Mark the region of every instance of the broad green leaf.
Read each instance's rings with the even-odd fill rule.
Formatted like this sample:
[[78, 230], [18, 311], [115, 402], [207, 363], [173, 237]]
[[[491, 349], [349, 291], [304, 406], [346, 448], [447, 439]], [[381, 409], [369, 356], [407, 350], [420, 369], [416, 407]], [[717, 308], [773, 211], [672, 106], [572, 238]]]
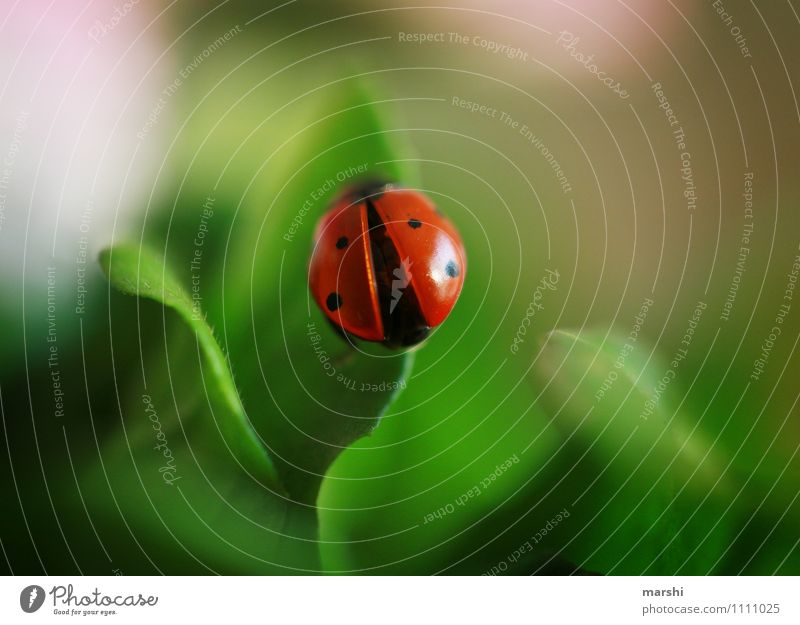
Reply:
[[[550, 408], [555, 411], [554, 421], [566, 432], [603, 453], [619, 453], [619, 461], [631, 472], [642, 462], [645, 469], [668, 469], [671, 478], [687, 482], [687, 487], [703, 493], [713, 488], [721, 495], [731, 487], [722, 474], [724, 463], [696, 419], [692, 419], [678, 405], [686, 387], [677, 376], [680, 368], [664, 361], [643, 342], [631, 343], [613, 334], [606, 338], [599, 333], [557, 330], [547, 336], [537, 366], [540, 384], [544, 385], [544, 396]], [[629, 445], [622, 445], [630, 435]]]
[[387, 103], [381, 103], [377, 89], [367, 89], [354, 80], [332, 85], [316, 95], [325, 106], [299, 127], [293, 139], [265, 155], [265, 166], [278, 173], [262, 186], [255, 184], [241, 200], [241, 214], [231, 226], [231, 238], [238, 242], [224, 266], [224, 310], [212, 311], [223, 329], [225, 342], [246, 406], [261, 406], [257, 412], [251, 411], [252, 422], [267, 444], [290, 495], [313, 504], [326, 470], [342, 450], [373, 430], [409, 375], [413, 353], [390, 352], [382, 347], [360, 343], [354, 349], [333, 332], [309, 295], [306, 275], [315, 223], [329, 206], [330, 200], [348, 186], [369, 179], [388, 179], [412, 185], [416, 182], [414, 173], [397, 145], [398, 133], [385, 125]]
[[[142, 341], [142, 361], [124, 361], [115, 356], [112, 362], [119, 374], [118, 391], [122, 411], [111, 436], [93, 453], [80, 459], [86, 462], [80, 483], [89, 514], [108, 547], [116, 567], [129, 575], [137, 572], [250, 574], [319, 572], [315, 508], [294, 503], [284, 493], [261, 480], [231, 447], [220, 425], [222, 420], [230, 417], [226, 400], [216, 389], [194, 331], [177, 313], [144, 300], [137, 311], [138, 324], [162, 340]], [[135, 339], [130, 331], [129, 301], [118, 295], [111, 299], [112, 343], [121, 344]], [[83, 512], [73, 504], [71, 513], [79, 518]]]
[[[236, 206], [220, 190], [216, 197], [215, 216], [204, 242], [201, 308], [191, 295], [192, 276], [184, 255], [195, 232], [197, 204], [176, 205], [176, 215], [153, 221], [147, 232], [148, 247], [117, 246], [102, 253], [100, 261], [112, 284], [122, 292], [159, 302], [177, 314], [164, 316], [163, 329], [148, 303], [137, 307], [145, 313], [139, 320], [145, 360], [140, 367], [148, 382], [137, 383], [139, 363], [115, 363], [119, 373], [133, 380], [122, 402], [125, 432], [103, 448], [111, 454], [103, 471], [91, 471], [92, 490], [100, 491], [105, 480], [132, 495], [122, 504], [124, 516], [191, 571], [194, 555], [209, 569], [232, 572], [319, 571], [315, 504], [320, 484], [330, 464], [343, 449], [373, 430], [407, 380], [414, 354], [393, 353], [380, 346], [350, 346], [330, 329], [309, 297], [305, 274], [314, 224], [333, 195], [365, 175], [409, 179], [367, 92], [350, 81], [333, 86], [314, 114], [297, 120], [298, 136], [271, 155], [275, 166], [259, 172]], [[187, 468], [175, 488], [165, 487], [157, 470], [144, 471], [137, 468], [152, 461], [152, 429], [143, 412], [143, 393], [157, 408], [161, 426], [179, 466]], [[309, 194], [327, 180], [332, 180], [290, 243], [282, 236]], [[174, 248], [166, 259], [151, 250]], [[88, 506], [109, 507], [102, 497]]]
[[208, 378], [223, 399], [226, 414], [220, 415], [218, 422], [227, 443], [242, 460], [249, 469], [271, 486], [278, 486], [277, 474], [273, 463], [259, 441], [241, 402], [226, 359], [198, 304], [194, 304], [190, 295], [159, 254], [148, 248], [123, 245], [101, 251], [99, 262], [110, 283], [124, 293], [158, 301], [175, 310], [194, 332], [209, 366]]
[[665, 362], [643, 341], [629, 342], [623, 337], [586, 331], [581, 333], [559, 330], [547, 335], [538, 361], [536, 386], [542, 391], [545, 405], [570, 445], [575, 463], [566, 477], [573, 491], [573, 508], [584, 521], [577, 534], [564, 541], [565, 555], [579, 565], [615, 573], [675, 573], [696, 546], [707, 561], [711, 554], [719, 554], [729, 527], [724, 523], [707, 539], [708, 518], [733, 492], [725, 460], [696, 418], [691, 418], [679, 401], [687, 386], [679, 375], [680, 363]]

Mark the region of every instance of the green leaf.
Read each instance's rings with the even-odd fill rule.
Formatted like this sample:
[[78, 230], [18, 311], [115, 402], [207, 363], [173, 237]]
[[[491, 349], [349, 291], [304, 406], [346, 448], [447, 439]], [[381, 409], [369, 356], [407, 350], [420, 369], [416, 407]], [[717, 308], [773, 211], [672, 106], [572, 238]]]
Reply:
[[[90, 516], [116, 567], [126, 574], [149, 572], [176, 574], [210, 572], [223, 574], [308, 573], [319, 572], [316, 509], [293, 502], [282, 490], [264, 482], [236, 451], [220, 423], [230, 418], [228, 402], [210, 377], [205, 355], [194, 330], [176, 313], [147, 300], [138, 304], [135, 317], [129, 315], [130, 301], [117, 294], [112, 298], [109, 318], [113, 351], [110, 366], [117, 371], [116, 387], [121, 408], [119, 419], [102, 419], [114, 428], [96, 450], [80, 457], [84, 464], [79, 484]], [[135, 340], [134, 324], [157, 340], [141, 340], [141, 363], [118, 356], [119, 348]], [[62, 516], [73, 515], [72, 525], [86, 524], [82, 508], [75, 506], [75, 492], [65, 488]]]
[[578, 332], [559, 330], [546, 335], [537, 363], [535, 385], [540, 388], [551, 418], [569, 444], [572, 461], [565, 479], [573, 495], [571, 505], [586, 521], [577, 534], [564, 541], [565, 554], [577, 564], [605, 572], [629, 574], [655, 573], [671, 574], [684, 564], [683, 557], [697, 548], [698, 560], [715, 562], [725, 541], [718, 538], [730, 529], [721, 523], [714, 536], [708, 535], [709, 519], [716, 521], [720, 503], [731, 499], [734, 492], [730, 476], [725, 473], [727, 462], [697, 418], [689, 413], [680, 401], [691, 381], [685, 382], [680, 360], [666, 362], [642, 340], [632, 341], [619, 335], [588, 331]]
[[[348, 185], [367, 179], [384, 178], [410, 184], [416, 180], [408, 160], [400, 157], [397, 134], [387, 128], [374, 92], [354, 80], [332, 85], [320, 100], [325, 106], [300, 122], [296, 134], [270, 154], [271, 175], [263, 186], [257, 179], [228, 226], [227, 238], [237, 242], [224, 265], [224, 293], [218, 298], [210, 296], [219, 284], [208, 279], [210, 259], [203, 257], [203, 301], [209, 304], [209, 317], [221, 331], [239, 390], [213, 332], [203, 316], [199, 316], [186, 288], [190, 275], [181, 280], [158, 255], [126, 246], [103, 253], [102, 264], [113, 263], [111, 280], [121, 291], [157, 300], [175, 309], [196, 333], [237, 424], [246, 427], [247, 447], [257, 446], [259, 435], [265, 444], [271, 476], [273, 463], [290, 495], [303, 502], [314, 503], [325, 471], [342, 450], [373, 430], [409, 375], [413, 354], [391, 354], [381, 347], [361, 346], [356, 350], [333, 334], [310, 300], [305, 277], [314, 222], [326, 209], [331, 198]], [[301, 222], [288, 241], [285, 235], [299, 216]], [[217, 212], [232, 213], [230, 206], [217, 206]], [[310, 335], [320, 338], [316, 349]], [[240, 394], [248, 413], [241, 408]]]
[[[713, 487], [721, 494], [731, 487], [721, 476], [724, 464], [703, 429], [677, 404], [686, 388], [679, 379], [680, 369], [664, 361], [643, 342], [632, 342], [614, 334], [604, 337], [601, 333], [558, 330], [547, 335], [537, 365], [539, 383], [545, 386], [545, 399], [552, 410], [556, 411], [555, 423], [568, 433], [572, 433], [585, 444], [592, 444], [602, 453], [619, 453], [619, 462], [632, 471], [642, 462], [654, 470], [668, 468], [672, 478], [687, 481], [687, 487], [704, 494]], [[622, 446], [630, 436], [630, 443]]]
[[[158, 318], [151, 304], [136, 305], [144, 361], [113, 364], [128, 379], [120, 398], [124, 431], [104, 445], [104, 465], [91, 467], [84, 491], [101, 494], [108, 482], [114, 491], [130, 493], [117, 505], [138, 536], [144, 533], [168, 558], [172, 571], [192, 571], [199, 566], [222, 572], [319, 571], [315, 504], [322, 479], [338, 453], [373, 430], [407, 381], [414, 354], [390, 352], [381, 346], [360, 344], [354, 349], [333, 332], [309, 296], [306, 272], [314, 223], [340, 188], [368, 176], [413, 182], [377, 107], [372, 93], [351, 80], [334, 85], [295, 121], [298, 129], [292, 140], [270, 154], [269, 168], [258, 168], [251, 185], [232, 194], [226, 179], [204, 193], [197, 180], [189, 201], [177, 202], [173, 214], [148, 220], [146, 247], [118, 245], [101, 253], [100, 262], [111, 283], [122, 292], [158, 302], [175, 312]], [[159, 425], [182, 472], [175, 488], [163, 484], [153, 449], [153, 430], [143, 412], [144, 397], [157, 408]], [[214, 213], [204, 237], [199, 296], [193, 299], [196, 275], [185, 261], [196, 245], [194, 238], [199, 218], [197, 197], [214, 196]], [[291, 242], [283, 236], [311, 193], [324, 186]], [[89, 498], [88, 506], [106, 520], [110, 506], [107, 497]], [[114, 332], [115, 341], [134, 341], [130, 328]], [[117, 304], [108, 317], [114, 325], [122, 312]], [[147, 563], [133, 561], [130, 570], [147, 570]], [[168, 259], [152, 250], [166, 249]]]
[[354, 349], [333, 332], [309, 295], [306, 275], [315, 223], [327, 209], [332, 198], [348, 186], [369, 179], [387, 179], [413, 185], [417, 176], [398, 144], [398, 132], [386, 127], [386, 102], [355, 80], [329, 86], [317, 96], [325, 105], [300, 126], [291, 140], [268, 154], [266, 164], [275, 175], [262, 185], [254, 184], [240, 203], [247, 208], [233, 224], [230, 238], [238, 242], [224, 266], [224, 310], [214, 309], [212, 314], [224, 328], [225, 342], [245, 404], [264, 407], [252, 416], [254, 425], [269, 447], [283, 481], [292, 496], [307, 503], [315, 502], [325, 471], [342, 450], [374, 429], [410, 373], [413, 353], [390, 352], [383, 347], [360, 343]]
[[210, 376], [224, 402], [227, 414], [221, 415], [218, 421], [226, 442], [252, 472], [273, 487], [278, 487], [278, 479], [274, 464], [262, 446], [243, 407], [226, 359], [199, 306], [194, 304], [190, 296], [179, 280], [167, 266], [163, 257], [153, 250], [143, 247], [122, 245], [104, 250], [99, 255], [100, 265], [111, 284], [124, 293], [158, 301], [175, 310], [194, 332], [209, 365]]

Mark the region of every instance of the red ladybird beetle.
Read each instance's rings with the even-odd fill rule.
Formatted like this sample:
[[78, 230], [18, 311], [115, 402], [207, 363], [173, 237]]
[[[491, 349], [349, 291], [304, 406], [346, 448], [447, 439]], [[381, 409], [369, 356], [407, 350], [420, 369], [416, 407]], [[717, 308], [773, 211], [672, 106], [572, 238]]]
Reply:
[[466, 267], [466, 257], [462, 240], [452, 223], [439, 213], [431, 201], [422, 193], [382, 182], [360, 185], [341, 194], [317, 224], [309, 273], [309, 283], [314, 299], [336, 329], [346, 335], [383, 343], [389, 347], [411, 346], [425, 339], [432, 328], [441, 324], [451, 311], [462, 289]]

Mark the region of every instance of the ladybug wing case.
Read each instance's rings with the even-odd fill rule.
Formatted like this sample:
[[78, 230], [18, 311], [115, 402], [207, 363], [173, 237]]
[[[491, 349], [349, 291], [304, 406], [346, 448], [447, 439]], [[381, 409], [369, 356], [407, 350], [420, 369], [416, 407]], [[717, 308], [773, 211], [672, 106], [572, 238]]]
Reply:
[[447, 317], [459, 295], [463, 285], [466, 268], [466, 256], [460, 236], [451, 223], [437, 211], [431, 202], [417, 192], [399, 189], [382, 195], [374, 204], [402, 263], [409, 263], [410, 278], [409, 283], [418, 303], [420, 311], [428, 327], [436, 327]]
[[315, 249], [310, 270], [309, 281], [312, 293], [319, 306], [335, 325], [361, 338], [372, 341], [384, 341], [384, 334], [377, 292], [373, 287], [375, 280], [368, 231], [367, 215], [363, 203], [353, 203], [343, 200], [319, 222], [314, 237]]

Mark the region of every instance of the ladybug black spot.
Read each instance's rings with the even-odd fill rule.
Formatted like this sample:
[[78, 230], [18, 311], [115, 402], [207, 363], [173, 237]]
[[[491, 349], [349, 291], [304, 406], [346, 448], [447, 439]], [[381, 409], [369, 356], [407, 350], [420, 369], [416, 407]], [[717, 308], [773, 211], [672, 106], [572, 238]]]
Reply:
[[336, 292], [332, 292], [327, 296], [326, 303], [327, 308], [331, 311], [335, 311], [341, 307], [343, 303], [342, 297]]
[[455, 278], [460, 274], [458, 265], [454, 261], [450, 260], [447, 264], [445, 268], [445, 273], [451, 278]]
[[336, 248], [339, 249], [344, 249], [348, 244], [348, 238], [344, 236], [342, 236], [337, 240], [336, 244]]
[[420, 227], [421, 227], [422, 223], [418, 220], [413, 218], [408, 220], [408, 224], [412, 229], [416, 229]]

